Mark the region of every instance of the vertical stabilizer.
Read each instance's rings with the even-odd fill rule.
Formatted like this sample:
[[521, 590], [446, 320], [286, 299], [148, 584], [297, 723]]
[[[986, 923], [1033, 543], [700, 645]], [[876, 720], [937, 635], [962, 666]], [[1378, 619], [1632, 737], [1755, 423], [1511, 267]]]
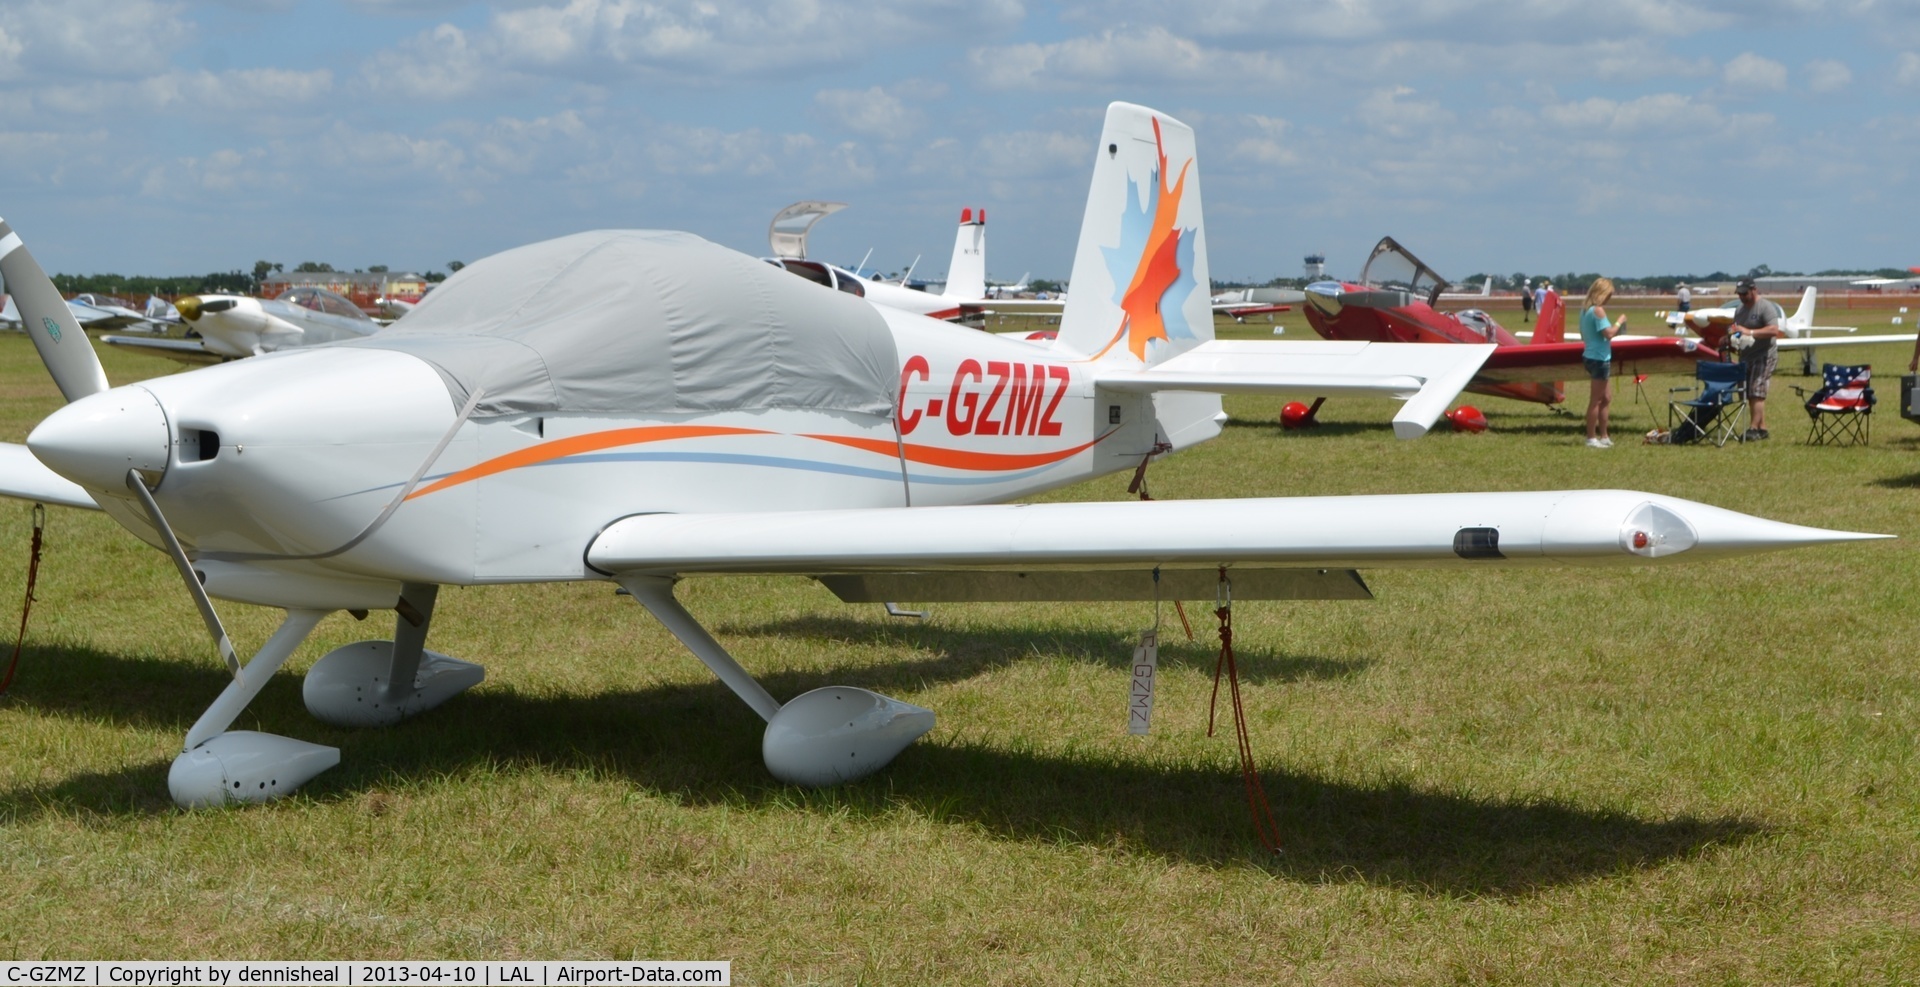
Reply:
[[977, 214], [971, 208], [962, 210], [953, 253], [949, 267], [944, 294], [951, 297], [968, 300], [983, 299], [986, 293], [984, 252], [986, 211], [982, 207]]
[[1783, 327], [1789, 336], [1805, 335], [1814, 323], [1817, 300], [1817, 289], [1811, 285], [1806, 287], [1798, 307]]
[[1193, 129], [1173, 118], [1138, 105], [1111, 103], [1096, 151], [1093, 175], [1056, 347], [1070, 355], [1105, 362], [1153, 365], [1214, 336]]
[[1531, 343], [1537, 345], [1561, 343], [1565, 340], [1566, 322], [1566, 312], [1562, 297], [1557, 291], [1548, 291], [1541, 305]]

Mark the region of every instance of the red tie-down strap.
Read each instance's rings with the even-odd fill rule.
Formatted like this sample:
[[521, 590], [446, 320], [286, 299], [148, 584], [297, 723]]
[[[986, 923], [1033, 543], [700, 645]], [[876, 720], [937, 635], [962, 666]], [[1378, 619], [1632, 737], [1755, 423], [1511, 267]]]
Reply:
[[29, 567], [26, 584], [26, 590], [18, 637], [4, 679], [0, 679], [0, 698], [6, 695], [12, 684], [24, 643], [24, 637], [32, 602], [42, 550], [45, 521], [45, 510], [43, 505], [35, 504], [32, 512], [33, 522]]
[[1246, 723], [1246, 717], [1237, 679], [1237, 667], [1232, 646], [1231, 609], [1231, 588], [1224, 566], [1219, 569], [1219, 606], [1215, 613], [1220, 621], [1221, 652], [1216, 664], [1214, 686], [1210, 703], [1208, 736], [1213, 737], [1221, 672], [1225, 669], [1234, 716], [1243, 780], [1256, 833], [1264, 846], [1273, 853], [1280, 853], [1279, 830], [1255, 764]]

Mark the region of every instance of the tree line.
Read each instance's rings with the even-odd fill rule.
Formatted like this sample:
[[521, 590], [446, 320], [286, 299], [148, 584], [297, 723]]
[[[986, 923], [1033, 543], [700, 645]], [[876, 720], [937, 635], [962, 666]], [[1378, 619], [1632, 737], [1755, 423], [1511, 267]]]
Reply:
[[[216, 293], [248, 295], [259, 294], [264, 284], [273, 275], [288, 270], [283, 263], [260, 260], [251, 269], [178, 276], [121, 275], [116, 273], [85, 274], [52, 274], [51, 280], [59, 291], [69, 295], [87, 293], [127, 296], [160, 295], [174, 297], [185, 295]], [[326, 262], [304, 261], [292, 267], [295, 273], [316, 273], [333, 272], [338, 270]], [[386, 273], [391, 269], [386, 265], [373, 265], [363, 269], [355, 269], [350, 273]], [[443, 281], [448, 275], [444, 271], [423, 272], [423, 277], [430, 282]], [[459, 261], [451, 261], [447, 266], [449, 271], [457, 271], [465, 265]]]

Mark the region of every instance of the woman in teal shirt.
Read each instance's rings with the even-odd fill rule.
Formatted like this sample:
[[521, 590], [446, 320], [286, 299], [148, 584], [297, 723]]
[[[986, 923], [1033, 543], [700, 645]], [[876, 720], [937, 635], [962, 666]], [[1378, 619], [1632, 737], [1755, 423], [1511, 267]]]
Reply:
[[1591, 390], [1585, 417], [1587, 439], [1586, 443], [1589, 448], [1610, 448], [1612, 443], [1608, 433], [1608, 420], [1612, 394], [1611, 381], [1611, 341], [1624, 327], [1626, 320], [1624, 315], [1610, 324], [1604, 306], [1614, 293], [1614, 286], [1610, 279], [1602, 277], [1595, 280], [1588, 289], [1585, 307], [1580, 317], [1579, 330], [1584, 346], [1584, 366], [1590, 377]]

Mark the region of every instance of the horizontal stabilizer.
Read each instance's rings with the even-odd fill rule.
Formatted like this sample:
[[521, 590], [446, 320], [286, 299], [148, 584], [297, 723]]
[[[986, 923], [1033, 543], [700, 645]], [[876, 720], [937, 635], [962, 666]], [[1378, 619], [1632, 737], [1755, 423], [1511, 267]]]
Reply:
[[85, 509], [98, 509], [98, 504], [78, 485], [54, 473], [39, 461], [26, 446], [12, 443], [0, 443], [0, 496]]
[[[1148, 601], [1159, 599], [1214, 599], [1218, 592], [1218, 572], [1201, 569], [1174, 569], [1157, 573], [1148, 566], [1129, 570], [1086, 572], [1043, 570], [1012, 572], [935, 572], [823, 575], [817, 579], [845, 603], [909, 601], [926, 603], [969, 602]], [[1373, 596], [1357, 572], [1351, 569], [1272, 569], [1236, 569], [1231, 586], [1234, 598], [1245, 600], [1365, 600]]]
[[1711, 558], [1882, 537], [1774, 522], [1678, 498], [1623, 490], [1603, 490], [888, 508], [827, 511], [635, 515], [611, 523], [588, 548], [587, 561], [595, 570], [614, 575], [912, 573], [959, 571], [1209, 569], [1219, 566], [1270, 568], [1428, 567], [1509, 563], [1611, 564]]
[[1398, 438], [1415, 438], [1424, 434], [1472, 379], [1496, 348], [1491, 344], [1436, 346], [1417, 344], [1340, 341], [1208, 340], [1170, 359], [1148, 367], [1096, 366], [1096, 381], [1100, 387], [1126, 391], [1186, 390], [1219, 393], [1260, 393], [1291, 394], [1309, 398], [1339, 395], [1368, 395], [1398, 398], [1406, 402], [1392, 420]]

